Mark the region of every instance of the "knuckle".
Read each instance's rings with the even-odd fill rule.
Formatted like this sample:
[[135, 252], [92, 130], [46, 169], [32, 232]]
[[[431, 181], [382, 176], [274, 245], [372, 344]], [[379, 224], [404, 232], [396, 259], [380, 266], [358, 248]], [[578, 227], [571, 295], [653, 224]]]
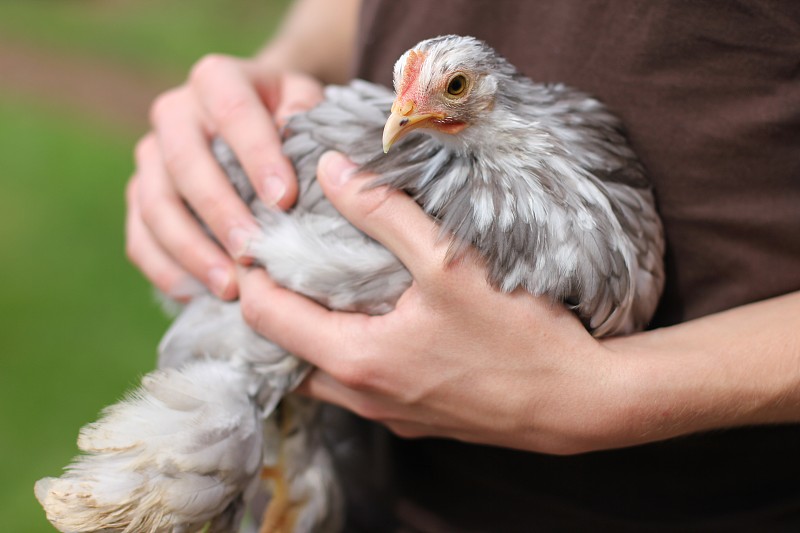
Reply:
[[134, 156], [135, 160], [139, 166], [153, 155], [157, 149], [154, 134], [148, 134], [141, 138], [136, 144], [134, 148]]
[[366, 221], [387, 216], [387, 212], [391, 211], [387, 209], [387, 205], [392, 193], [383, 187], [374, 189], [365, 189], [353, 197], [354, 203], [353, 208], [359, 213], [360, 217]]
[[172, 145], [165, 145], [163, 152], [163, 161], [164, 165], [171, 175], [175, 177], [184, 175], [188, 169], [192, 166], [194, 160], [186, 146], [182, 144]]
[[200, 252], [198, 243], [182, 235], [175, 234], [166, 243], [174, 257], [180, 258], [181, 262], [193, 271], [197, 271], [208, 270], [210, 267], [207, 261], [206, 255]]
[[151, 105], [149, 113], [149, 117], [151, 124], [155, 125], [164, 122], [170, 114], [180, 96], [180, 88], [176, 88], [165, 92], [156, 97]]
[[196, 191], [192, 197], [190, 202], [192, 207], [199, 215], [201, 219], [214, 226], [216, 221], [227, 218], [219, 212], [223, 203], [222, 199], [224, 198], [222, 191], [202, 192]]
[[265, 324], [265, 315], [263, 306], [261, 306], [259, 300], [247, 291], [240, 294], [240, 311], [245, 322], [249, 325], [256, 331], [261, 332], [264, 324]]
[[374, 365], [369, 362], [366, 358], [360, 357], [340, 362], [333, 374], [336, 379], [349, 388], [356, 390], [363, 390], [370, 389], [375, 382], [376, 373], [374, 370]]
[[138, 208], [140, 216], [145, 225], [151, 227], [158, 227], [158, 223], [163, 213], [162, 209], [157, 199], [149, 195], [145, 195], [145, 190], [143, 187], [139, 194], [142, 201], [139, 204]]
[[365, 384], [366, 378], [362, 370], [358, 365], [351, 363], [340, 363], [333, 372], [333, 376], [344, 385], [349, 388], [356, 389], [360, 389]]
[[239, 64], [240, 60], [234, 57], [220, 54], [210, 54], [200, 59], [190, 73], [190, 84], [198, 88], [201, 94], [205, 93], [210, 105], [208, 110], [212, 120], [218, 124], [222, 124], [235, 119], [248, 111], [253, 105], [252, 95], [247, 92], [241, 85], [236, 83], [219, 84], [211, 82], [222, 79], [233, 79], [235, 70], [240, 69]]
[[276, 161], [281, 156], [281, 147], [268, 139], [254, 138], [237, 147], [237, 155], [242, 165], [248, 164], [250, 168], [255, 168], [264, 172], [270, 172], [280, 165]]
[[363, 400], [361, 401], [356, 401], [351, 407], [353, 411], [359, 416], [368, 420], [379, 421], [385, 419], [385, 415], [384, 410], [379, 407], [375, 402], [368, 400]]
[[195, 64], [190, 71], [189, 78], [191, 82], [202, 82], [204, 79], [216, 77], [222, 71], [228, 69], [235, 60], [233, 57], [223, 54], [215, 53], [204, 55]]
[[211, 111], [214, 120], [219, 124], [229, 123], [235, 120], [239, 117], [247, 114], [252, 105], [252, 101], [250, 97], [247, 93], [237, 91], [233, 91], [221, 97]]
[[407, 426], [395, 424], [389, 424], [388, 427], [392, 433], [401, 438], [406, 439], [416, 439], [421, 437], [423, 435], [418, 431], [414, 430]]

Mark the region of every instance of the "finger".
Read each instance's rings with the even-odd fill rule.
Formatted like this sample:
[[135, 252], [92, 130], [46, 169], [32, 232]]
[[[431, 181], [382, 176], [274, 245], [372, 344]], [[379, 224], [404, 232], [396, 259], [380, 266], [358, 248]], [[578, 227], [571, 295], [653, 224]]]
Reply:
[[355, 340], [365, 327], [366, 315], [331, 311], [307, 298], [276, 284], [262, 268], [237, 268], [241, 308], [244, 319], [254, 330], [296, 355], [329, 373], [352, 384], [356, 384], [361, 379], [357, 374], [366, 370], [358, 368], [351, 354], [363, 353], [361, 347], [355, 346]]
[[357, 391], [345, 386], [327, 373], [316, 368], [294, 391], [300, 394], [306, 396], [341, 407], [367, 419], [384, 423], [389, 429], [397, 435], [404, 438], [414, 438], [446, 435], [445, 430], [416, 421], [410, 421], [408, 416], [403, 416], [400, 409], [381, 396], [368, 392]]
[[390, 410], [387, 406], [387, 402], [374, 393], [355, 390], [344, 385], [322, 369], [316, 369], [294, 390], [299, 394], [339, 406], [367, 419], [374, 420], [383, 420], [390, 417]]
[[201, 60], [192, 72], [192, 86], [195, 87], [206, 114], [215, 125], [218, 134], [222, 136], [234, 151], [260, 197], [267, 206], [278, 206], [285, 209], [293, 204], [297, 194], [297, 182], [293, 167], [282, 152], [282, 142], [276, 125], [254, 87], [254, 81], [248, 78], [241, 62], [233, 58], [213, 54]]
[[306, 111], [317, 105], [323, 98], [323, 90], [321, 84], [316, 80], [308, 76], [297, 74], [288, 74], [281, 77], [280, 95], [273, 107], [273, 115], [278, 126], [282, 129], [292, 115]]
[[447, 429], [416, 421], [412, 421], [411, 416], [404, 416], [402, 407], [392, 404], [386, 399], [374, 393], [357, 391], [345, 386], [327, 373], [316, 368], [294, 391], [299, 394], [342, 407], [364, 418], [384, 423], [391, 431], [402, 438], [439, 437], [452, 437], [460, 434]]
[[372, 393], [356, 391], [343, 385], [326, 372], [316, 369], [295, 389], [296, 393], [338, 406], [367, 419], [383, 423], [396, 435], [403, 438], [413, 438], [443, 436], [451, 436], [447, 431], [423, 423], [407, 421], [405, 417], [397, 418], [396, 411], [385, 399]]
[[446, 260], [449, 240], [439, 238], [439, 230], [434, 220], [423, 212], [419, 205], [402, 192], [389, 190], [385, 187], [367, 188], [374, 175], [355, 173], [357, 167], [342, 155], [336, 152], [328, 152], [319, 160], [318, 179], [326, 195], [338, 210], [354, 225], [381, 243], [394, 253], [411, 272], [414, 279], [419, 279], [434, 270], [440, 270]]
[[[191, 95], [187, 94], [188, 88], [181, 92], [169, 93], [158, 100], [154, 106], [152, 117], [160, 154], [157, 159], [162, 161], [161, 189], [171, 191], [173, 198], [183, 198], [234, 258], [241, 259], [246, 252], [246, 244], [259, 229], [249, 209], [241, 199], [211, 154], [209, 143], [204, 131], [204, 126], [191, 103]], [[148, 212], [147, 204], [142, 203], [143, 212]]]
[[441, 432], [437, 432], [433, 427], [421, 424], [409, 422], [390, 422], [385, 424], [391, 432], [400, 438], [409, 439], [414, 439], [426, 437], [439, 437], [450, 436]]
[[130, 261], [137, 266], [148, 279], [160, 290], [172, 298], [181, 299], [191, 295], [193, 283], [199, 285], [188, 273], [169, 257], [158, 245], [142, 221], [137, 198], [139, 180], [133, 177], [126, 190], [127, 208], [125, 227], [126, 237], [126, 253]]
[[[137, 146], [136, 155], [139, 183], [136, 192], [136, 213], [145, 227], [144, 234], [152, 236], [153, 241], [149, 247], [151, 253], [141, 258], [145, 264], [148, 257], [155, 259], [154, 250], [163, 250], [173, 264], [178, 264], [211, 289], [219, 298], [230, 299], [237, 295], [234, 266], [232, 261], [223, 251], [202, 229], [199, 223], [171, 188], [154, 138], [149, 135]], [[157, 267], [148, 263], [140, 266], [151, 270]], [[132, 230], [137, 231], [137, 224], [134, 219]]]

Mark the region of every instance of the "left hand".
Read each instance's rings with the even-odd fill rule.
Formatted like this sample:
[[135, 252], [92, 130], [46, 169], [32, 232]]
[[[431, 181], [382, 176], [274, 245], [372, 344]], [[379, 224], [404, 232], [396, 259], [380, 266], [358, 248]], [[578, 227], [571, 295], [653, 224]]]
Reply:
[[265, 336], [318, 367], [301, 388], [301, 392], [348, 409], [364, 417], [384, 423], [398, 435], [406, 437], [436, 436], [553, 453], [571, 453], [614, 446], [619, 387], [614, 386], [616, 355], [590, 336], [576, 317], [562, 306], [519, 290], [508, 295], [487, 284], [485, 270], [477, 256], [469, 255], [449, 265], [445, 259], [448, 243], [439, 239], [437, 226], [408, 195], [383, 189], [361, 190], [371, 176], [353, 175], [354, 165], [339, 154], [330, 153], [320, 161], [319, 178], [328, 198], [349, 221], [393, 251], [413, 275], [414, 282], [391, 313], [379, 316], [332, 311], [273, 283], [262, 268], [240, 272], [242, 310], [248, 323]]

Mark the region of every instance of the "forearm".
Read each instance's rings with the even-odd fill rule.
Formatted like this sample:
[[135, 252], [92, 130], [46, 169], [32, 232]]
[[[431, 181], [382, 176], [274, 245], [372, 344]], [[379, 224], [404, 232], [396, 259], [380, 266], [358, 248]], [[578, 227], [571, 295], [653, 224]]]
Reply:
[[302, 72], [313, 76], [326, 83], [343, 83], [348, 79], [355, 42], [360, 0], [296, 0], [282, 24], [275, 38], [268, 43], [257, 56], [257, 60], [267, 68], [275, 70], [289, 70]]
[[622, 358], [620, 378], [625, 385], [619, 388], [624, 397], [619, 397], [621, 428], [632, 444], [717, 428], [800, 421], [800, 292], [740, 307], [670, 327], [626, 337], [606, 340], [602, 344]]

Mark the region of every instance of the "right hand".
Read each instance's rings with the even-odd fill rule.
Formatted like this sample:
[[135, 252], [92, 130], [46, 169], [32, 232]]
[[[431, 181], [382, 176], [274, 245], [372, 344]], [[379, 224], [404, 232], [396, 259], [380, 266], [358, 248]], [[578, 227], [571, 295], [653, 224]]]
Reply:
[[[301, 74], [268, 72], [258, 61], [211, 54], [200, 60], [193, 69], [186, 84], [158, 96], [151, 109], [152, 130], [139, 141], [135, 153], [135, 170], [127, 186], [126, 250], [129, 258], [155, 286], [168, 295], [180, 299], [190, 296], [199, 281], [221, 298], [232, 299], [238, 294], [233, 260], [246, 261], [243, 255], [249, 236], [259, 229], [248, 208], [238, 196], [210, 152], [210, 139], [220, 135], [234, 150], [260, 198], [268, 205], [284, 209], [294, 204], [297, 193], [297, 180], [292, 166], [282, 153], [279, 129], [290, 115], [311, 108], [322, 99], [322, 86], [317, 80]], [[192, 212], [204, 222], [224, 249], [207, 236]]]

